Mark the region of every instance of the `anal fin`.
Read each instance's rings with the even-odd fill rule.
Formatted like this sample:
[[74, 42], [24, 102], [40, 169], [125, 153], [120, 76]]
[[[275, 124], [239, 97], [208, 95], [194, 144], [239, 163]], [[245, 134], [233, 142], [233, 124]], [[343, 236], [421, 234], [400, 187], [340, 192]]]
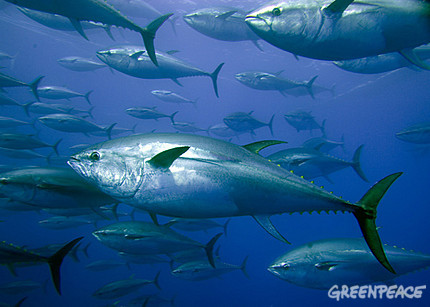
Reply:
[[77, 32], [83, 37], [87, 40], [89, 40], [88, 38], [83, 30], [82, 26], [79, 20], [71, 18], [69, 18], [70, 21]]
[[262, 227], [271, 235], [277, 239], [285, 243], [290, 244], [292, 244], [290, 242], [283, 237], [275, 227], [270, 220], [270, 216], [268, 215], [254, 215], [253, 217], [261, 227]]

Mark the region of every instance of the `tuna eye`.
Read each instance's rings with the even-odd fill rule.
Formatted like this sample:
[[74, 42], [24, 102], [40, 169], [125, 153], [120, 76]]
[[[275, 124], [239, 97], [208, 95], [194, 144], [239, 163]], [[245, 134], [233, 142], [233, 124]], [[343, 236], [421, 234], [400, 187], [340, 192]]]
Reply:
[[272, 14], [275, 16], [280, 16], [282, 12], [280, 8], [277, 7], [272, 10]]
[[92, 152], [89, 158], [93, 161], [97, 161], [100, 160], [100, 154], [97, 152]]
[[285, 269], [289, 269], [290, 268], [290, 264], [286, 263], [282, 265], [282, 268]]

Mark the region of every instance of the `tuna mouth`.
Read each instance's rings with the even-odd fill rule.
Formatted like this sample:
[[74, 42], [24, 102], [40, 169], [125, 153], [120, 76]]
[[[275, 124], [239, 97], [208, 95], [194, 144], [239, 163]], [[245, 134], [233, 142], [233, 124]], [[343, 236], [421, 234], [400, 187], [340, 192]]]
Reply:
[[276, 266], [272, 265], [273, 266], [269, 266], [267, 269], [268, 271], [274, 275], [279, 276], [280, 276], [280, 273], [278, 271]]
[[272, 29], [270, 24], [263, 18], [257, 15], [248, 15], [245, 17], [245, 21], [248, 26], [254, 31], [264, 32], [267, 31], [271, 31]]

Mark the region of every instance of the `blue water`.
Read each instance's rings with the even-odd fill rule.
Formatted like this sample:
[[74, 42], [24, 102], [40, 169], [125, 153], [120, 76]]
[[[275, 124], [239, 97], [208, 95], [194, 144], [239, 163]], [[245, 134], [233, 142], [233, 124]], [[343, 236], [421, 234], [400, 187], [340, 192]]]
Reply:
[[[402, 69], [387, 74], [359, 75], [343, 71], [328, 62], [300, 58], [298, 62], [292, 55], [261, 41], [264, 52], [259, 51], [251, 42], [224, 42], [209, 38], [193, 30], [181, 19], [181, 15], [194, 9], [220, 5], [237, 6], [249, 11], [265, 1], [147, 1], [163, 13], [175, 12], [177, 36], [168, 24], [161, 26], [155, 41], [156, 48], [165, 51], [174, 49], [180, 51], [175, 56], [207, 71], [212, 72], [221, 62], [225, 62], [218, 81], [220, 98], [215, 97], [210, 79], [206, 77], [182, 78], [183, 88], [169, 80], [142, 80], [106, 69], [81, 73], [68, 70], [57, 64], [56, 59], [72, 55], [95, 58], [96, 50], [123, 43], [142, 44], [140, 36], [132, 31], [112, 29], [116, 42], [112, 41], [102, 30], [88, 32], [89, 42], [77, 34], [53, 30], [33, 22], [11, 6], [0, 12], [0, 50], [17, 57], [12, 68], [10, 61], [1, 61], [2, 72], [28, 82], [40, 75], [46, 76], [40, 85], [64, 86], [82, 93], [93, 89], [94, 121], [102, 126], [117, 123], [118, 127], [130, 128], [137, 123], [136, 133], [159, 132], [175, 132], [168, 119], [140, 120], [126, 114], [124, 109], [137, 106], [157, 106], [158, 110], [167, 114], [179, 111], [176, 120], [190, 122], [203, 128], [220, 123], [225, 116], [233, 112], [249, 112], [265, 123], [275, 114], [273, 137], [267, 127], [256, 130], [256, 135], [244, 134], [230, 141], [242, 145], [259, 140], [276, 139], [287, 141], [289, 145], [280, 145], [277, 149], [298, 146], [311, 136], [320, 136], [319, 131], [298, 133], [283, 118], [283, 114], [299, 109], [312, 112], [319, 124], [325, 119], [328, 138], [338, 140], [345, 138], [345, 151], [336, 148], [331, 154], [350, 160], [355, 149], [363, 143], [362, 168], [372, 184], [392, 172], [403, 171], [404, 175], [391, 187], [379, 206], [377, 224], [383, 242], [430, 254], [429, 196], [430, 166], [428, 152], [418, 151], [416, 146], [398, 141], [393, 134], [407, 126], [429, 120], [430, 108], [428, 101], [430, 94], [428, 73]], [[338, 303], [328, 298], [327, 291], [307, 289], [290, 284], [273, 276], [265, 269], [274, 259], [292, 248], [317, 239], [341, 237], [357, 237], [362, 235], [352, 214], [297, 214], [272, 217], [272, 221], [293, 245], [289, 246], [271, 237], [249, 217], [235, 217], [230, 223], [227, 236], [219, 240], [221, 260], [238, 265], [249, 255], [247, 270], [250, 280], [238, 271], [208, 281], [192, 282], [177, 279], [171, 275], [168, 264], [156, 265], [134, 265], [103, 272], [87, 272], [85, 265], [96, 260], [118, 257], [115, 252], [104, 246], [91, 235], [95, 226], [83, 226], [73, 229], [55, 231], [40, 227], [37, 222], [48, 217], [46, 213], [2, 213], [0, 226], [1, 240], [33, 248], [52, 243], [62, 243], [84, 235], [83, 245], [89, 244], [89, 258], [79, 252], [80, 263], [67, 257], [62, 267], [62, 296], [57, 295], [50, 279], [45, 289], [18, 296], [0, 295], [0, 302], [15, 303], [24, 296], [29, 296], [22, 306], [106, 306], [117, 300], [103, 301], [92, 297], [92, 293], [106, 283], [130, 277], [152, 279], [160, 269], [160, 292], [151, 284], [134, 294], [120, 299], [119, 307], [141, 294], [156, 293], [167, 299], [174, 298], [175, 306], [309, 306], [313, 305], [372, 306], [430, 306], [429, 289], [425, 290], [422, 299], [368, 300], [344, 300]], [[299, 98], [283, 97], [280, 93], [259, 91], [245, 87], [234, 79], [234, 74], [250, 70], [276, 72], [283, 69], [283, 77], [303, 81], [318, 75], [317, 84], [327, 87], [336, 86], [336, 98], [326, 93], [317, 96], [315, 100], [308, 96]], [[334, 185], [319, 177], [314, 182], [351, 201], [357, 201], [372, 185], [361, 180], [350, 168], [330, 175]], [[67, 148], [76, 144], [101, 142], [107, 138], [57, 132], [36, 122], [39, 138], [49, 144], [63, 138], [59, 148], [64, 157], [73, 153]], [[13, 277], [5, 267], [0, 268], [0, 282], [30, 279], [43, 283], [50, 278], [47, 265], [18, 269], [18, 277]], [[165, 103], [152, 96], [150, 91], [155, 89], [171, 90], [187, 98], [198, 99], [197, 107]], [[397, 278], [396, 283], [406, 286], [427, 285], [429, 273], [424, 270]], [[22, 104], [34, 99], [26, 88], [7, 89], [7, 94]], [[0, 164], [21, 167], [32, 165], [47, 165], [44, 160], [24, 160], [0, 158]], [[3, 106], [0, 115], [30, 121], [21, 108]], [[187, 233], [190, 237], [206, 243], [218, 230], [205, 233]], [[83, 98], [75, 98], [70, 101], [60, 101], [82, 109], [89, 107]], [[136, 219], [150, 221], [145, 213], [137, 213]], [[33, 128], [19, 128], [20, 133], [34, 133]], [[132, 208], [121, 204], [119, 211], [130, 212]], [[49, 154], [51, 149], [40, 149], [38, 153]], [[266, 149], [263, 154], [272, 153], [274, 149]], [[144, 26], [148, 21], [135, 19]]]

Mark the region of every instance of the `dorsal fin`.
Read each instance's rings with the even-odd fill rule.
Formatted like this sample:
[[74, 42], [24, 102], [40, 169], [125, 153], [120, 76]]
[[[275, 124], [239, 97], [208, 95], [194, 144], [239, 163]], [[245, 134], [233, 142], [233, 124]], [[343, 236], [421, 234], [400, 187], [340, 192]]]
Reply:
[[164, 151], [156, 155], [148, 161], [153, 167], [167, 169], [171, 166], [174, 161], [178, 158], [190, 148], [189, 146], [184, 146], [182, 147], [177, 147], [170, 149]]
[[168, 53], [166, 54], [172, 55], [181, 51], [177, 50], [170, 50], [165, 52]]
[[354, 0], [335, 0], [335, 1], [325, 8], [324, 10], [333, 14], [339, 14], [343, 13], [346, 9]]
[[270, 146], [275, 145], [288, 143], [284, 141], [270, 140], [263, 140], [265, 141], [260, 141], [251, 143], [246, 145], [243, 145], [242, 147], [248, 150], [257, 154], [263, 149]]
[[145, 51], [139, 51], [137, 52], [136, 52], [129, 56], [133, 59], [136, 60], [138, 60], [138, 59], [141, 55], [145, 53]]
[[217, 19], [221, 19], [224, 20], [233, 15], [237, 12], [237, 10], [234, 10], [230, 11], [220, 14], [216, 16]]

